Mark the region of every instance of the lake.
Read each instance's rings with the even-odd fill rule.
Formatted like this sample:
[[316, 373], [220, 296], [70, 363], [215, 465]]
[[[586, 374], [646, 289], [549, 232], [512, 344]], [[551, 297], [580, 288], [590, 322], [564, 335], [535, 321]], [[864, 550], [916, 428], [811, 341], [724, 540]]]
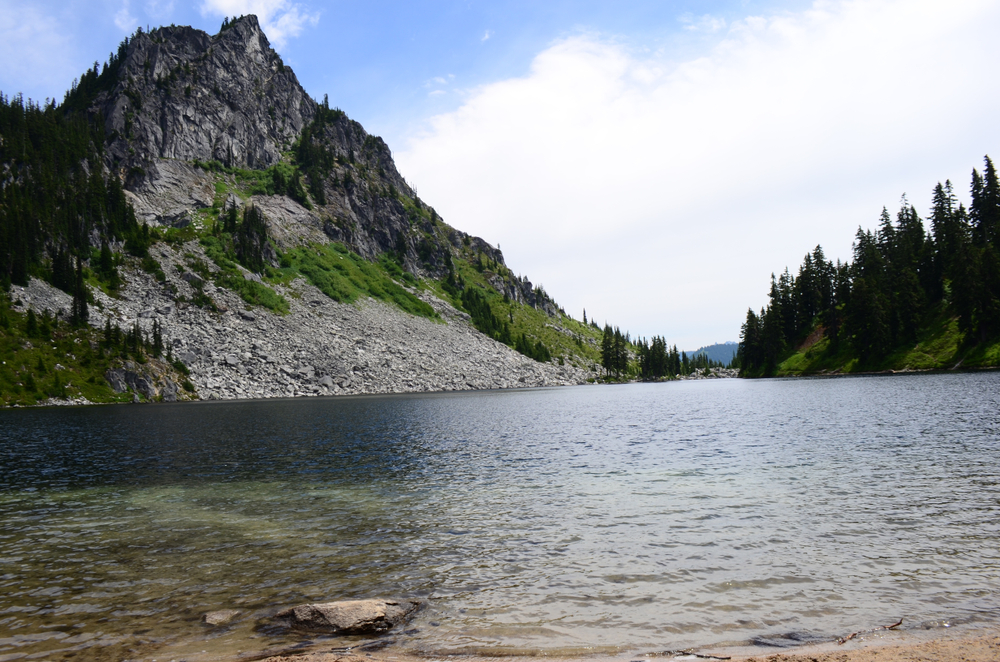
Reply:
[[[45, 653], [48, 659], [206, 659], [310, 642], [266, 625], [275, 610], [302, 602], [385, 596], [417, 596], [428, 603], [407, 628], [389, 638], [398, 649], [438, 653], [563, 653], [670, 650], [703, 645], [777, 645], [823, 640], [903, 619], [905, 629], [996, 626], [1000, 604], [1000, 372], [977, 373], [778, 380], [723, 380], [511, 391], [0, 411], [0, 662]], [[199, 622], [203, 613], [229, 607], [243, 612], [231, 626], [214, 629]]]

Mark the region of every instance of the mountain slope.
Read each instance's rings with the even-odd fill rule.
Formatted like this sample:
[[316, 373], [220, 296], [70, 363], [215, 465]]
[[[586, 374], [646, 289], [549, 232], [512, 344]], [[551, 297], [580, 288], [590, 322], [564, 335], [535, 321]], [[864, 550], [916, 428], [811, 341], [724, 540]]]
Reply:
[[742, 328], [739, 358], [741, 375], [747, 376], [997, 367], [1000, 363], [1000, 177], [991, 159], [985, 155], [983, 173], [972, 169], [969, 209], [958, 201], [950, 181], [934, 186], [928, 229], [904, 194], [895, 222], [884, 207], [878, 229], [856, 231], [852, 262], [828, 261], [820, 245], [805, 256], [796, 278], [787, 269], [777, 278], [773, 273], [768, 305], [758, 315], [751, 309]]
[[717, 343], [702, 347], [692, 352], [688, 352], [689, 357], [693, 358], [698, 355], [704, 355], [709, 359], [727, 365], [733, 361], [738, 349], [738, 343], [734, 341], [728, 341], [724, 343]]
[[[229, 22], [214, 36], [186, 27], [161, 28], [127, 39], [103, 69], [86, 72], [59, 107], [18, 107], [19, 98], [4, 107], [11, 137], [66, 121], [88, 136], [70, 158], [23, 160], [0, 149], [12, 190], [72, 192], [71, 181], [94, 193], [93, 213], [80, 213], [67, 192], [52, 205], [66, 220], [51, 226], [27, 224], [30, 242], [18, 233], [14, 200], [0, 208], [0, 253], [24, 251], [25, 267], [0, 276], [37, 290], [40, 278], [74, 295], [73, 309], [62, 313], [75, 318], [76, 299], [89, 298], [92, 325], [161, 325], [169, 346], [189, 363], [192, 383], [206, 396], [217, 397], [498, 387], [582, 382], [590, 376], [597, 355], [596, 331], [567, 317], [543, 290], [509, 271], [499, 250], [450, 226], [419, 198], [397, 171], [388, 146], [339, 110], [313, 101], [269, 45], [254, 16]], [[9, 295], [17, 311], [39, 305], [17, 286]], [[413, 362], [388, 360], [392, 348], [413, 348]], [[89, 287], [85, 289], [70, 277], [74, 263]], [[122, 206], [121, 220], [107, 212]], [[47, 167], [56, 177], [37, 176]]]

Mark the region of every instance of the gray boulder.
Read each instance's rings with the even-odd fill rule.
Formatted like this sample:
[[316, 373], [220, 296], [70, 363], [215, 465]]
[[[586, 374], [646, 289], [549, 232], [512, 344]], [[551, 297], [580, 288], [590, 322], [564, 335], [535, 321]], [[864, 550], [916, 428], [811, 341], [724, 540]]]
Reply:
[[202, 618], [202, 620], [205, 624], [215, 626], [227, 624], [242, 613], [241, 610], [227, 609], [205, 613]]
[[301, 605], [286, 609], [276, 614], [275, 618], [286, 622], [293, 629], [341, 635], [381, 635], [403, 622], [421, 605], [417, 600], [400, 600], [366, 599]]
[[118, 393], [123, 393], [130, 389], [139, 394], [141, 394], [148, 399], [154, 398], [158, 393], [154, 383], [151, 379], [135, 371], [125, 368], [114, 368], [106, 371], [104, 377], [114, 391]]

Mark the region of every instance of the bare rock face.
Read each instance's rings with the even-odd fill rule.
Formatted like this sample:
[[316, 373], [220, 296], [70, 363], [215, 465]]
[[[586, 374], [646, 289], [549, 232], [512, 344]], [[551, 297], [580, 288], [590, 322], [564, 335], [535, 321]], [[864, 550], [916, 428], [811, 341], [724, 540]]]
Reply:
[[124, 393], [130, 391], [137, 395], [140, 394], [148, 400], [160, 399], [166, 402], [176, 402], [181, 391], [177, 384], [170, 376], [165, 363], [157, 360], [151, 360], [141, 366], [131, 361], [125, 361], [120, 367], [108, 369], [103, 377], [116, 393]]
[[147, 176], [138, 186], [139, 195], [131, 191], [125, 191], [139, 220], [151, 225], [180, 225], [190, 218], [193, 210], [212, 206], [215, 194], [214, 182], [204, 171], [181, 161], [160, 159], [147, 166]]
[[381, 635], [405, 621], [419, 606], [419, 602], [414, 600], [398, 600], [368, 599], [362, 600], [346, 601], [301, 605], [284, 610], [276, 614], [275, 618], [286, 622], [295, 629], [339, 635]]
[[110, 137], [107, 157], [125, 173], [132, 189], [150, 174], [158, 159], [219, 161], [226, 165], [260, 169], [274, 165], [315, 113], [315, 102], [303, 91], [291, 69], [286, 67], [261, 30], [255, 15], [239, 18], [215, 36], [186, 26], [161, 27], [148, 33], [139, 32], [131, 39], [114, 89], [96, 99]]
[[278, 247], [284, 250], [298, 246], [313, 243], [323, 244], [329, 241], [323, 231], [324, 221], [314, 212], [308, 210], [286, 196], [257, 196], [251, 197], [251, 203], [264, 212], [268, 228], [268, 236], [273, 239]]

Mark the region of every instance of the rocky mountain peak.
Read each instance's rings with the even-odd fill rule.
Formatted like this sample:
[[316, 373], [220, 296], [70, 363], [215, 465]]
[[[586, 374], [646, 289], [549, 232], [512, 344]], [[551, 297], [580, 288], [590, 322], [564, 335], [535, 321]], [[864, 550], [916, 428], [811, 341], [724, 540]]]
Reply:
[[219, 161], [226, 165], [259, 169], [275, 164], [315, 113], [316, 105], [301, 87], [295, 75], [271, 47], [255, 16], [249, 15], [229, 23], [215, 36], [187, 26], [160, 27], [147, 33], [139, 31], [130, 40], [119, 67], [116, 86], [97, 96], [94, 106], [104, 114], [109, 141], [107, 153], [111, 164], [134, 177], [155, 166], [155, 159]]
[[389, 146], [340, 110], [312, 100], [270, 44], [254, 15], [226, 22], [215, 36], [189, 26], [170, 26], [136, 34], [124, 43], [108, 69], [68, 95], [67, 106], [104, 117], [106, 140], [104, 152], [107, 168], [121, 179], [138, 218], [146, 224], [184, 226], [219, 206], [218, 187], [240, 189], [236, 168], [256, 172], [274, 185], [273, 173], [259, 174], [284, 161], [277, 173], [282, 186], [246, 189], [238, 204], [258, 207], [267, 219], [269, 237], [283, 250], [307, 244], [341, 242], [369, 261], [389, 253], [414, 275], [441, 278], [449, 273], [452, 254], [474, 260], [496, 291], [554, 314], [557, 307], [545, 293], [508, 271], [500, 251], [445, 224], [433, 209], [424, 204], [396, 169]]

